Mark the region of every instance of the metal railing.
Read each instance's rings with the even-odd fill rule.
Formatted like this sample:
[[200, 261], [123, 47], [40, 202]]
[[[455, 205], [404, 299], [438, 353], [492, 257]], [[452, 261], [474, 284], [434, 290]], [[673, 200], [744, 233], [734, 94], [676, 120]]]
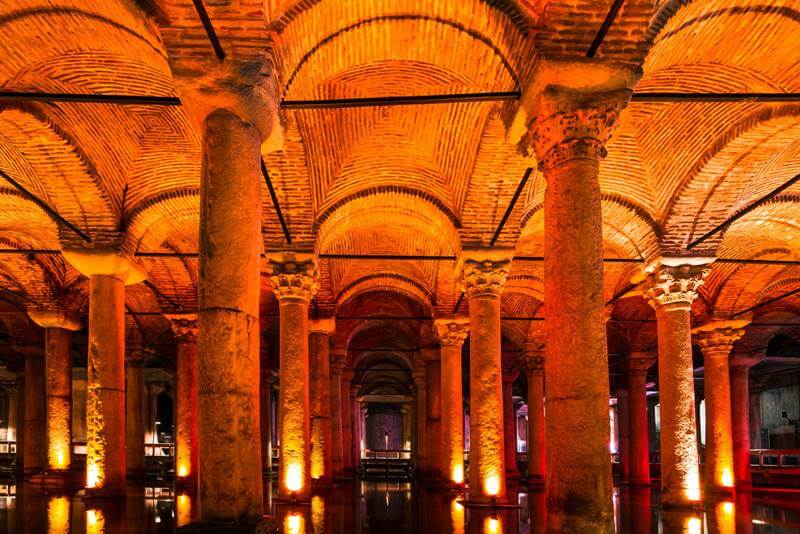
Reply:
[[751, 467], [778, 468], [789, 468], [800, 469], [800, 449], [754, 449], [750, 451], [750, 461]]
[[407, 449], [395, 450], [377, 450], [365, 449], [363, 458], [368, 459], [402, 460], [411, 460], [412, 456], [412, 451]]

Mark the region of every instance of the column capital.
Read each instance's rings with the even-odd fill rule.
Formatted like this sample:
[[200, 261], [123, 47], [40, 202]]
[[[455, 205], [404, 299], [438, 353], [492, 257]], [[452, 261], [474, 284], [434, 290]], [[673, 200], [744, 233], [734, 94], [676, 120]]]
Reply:
[[334, 317], [327, 317], [325, 318], [313, 318], [309, 319], [309, 333], [321, 333], [331, 335], [335, 330], [336, 323]]
[[118, 250], [66, 249], [61, 251], [64, 259], [84, 276], [101, 275], [117, 278], [127, 285], [131, 285], [141, 282], [148, 277], [145, 268], [136, 261], [130, 255]]
[[626, 363], [627, 365], [627, 370], [629, 374], [646, 374], [651, 366], [656, 362], [656, 354], [652, 352], [631, 352], [628, 356]]
[[441, 346], [462, 346], [469, 333], [469, 318], [465, 317], [455, 317], [451, 318], [441, 318], [435, 319], [434, 324], [439, 341]]
[[505, 383], [513, 383], [519, 377], [520, 373], [519, 367], [515, 367], [505, 368], [502, 369], [502, 381]]
[[499, 297], [504, 287], [510, 269], [513, 253], [511, 249], [498, 248], [498, 249], [481, 248], [472, 250], [465, 250], [459, 259], [457, 269], [459, 273], [459, 281], [469, 299], [474, 297], [489, 296]]
[[145, 367], [150, 360], [156, 355], [156, 351], [150, 348], [138, 347], [131, 347], [126, 349], [125, 362], [127, 367]]
[[43, 328], [58, 328], [70, 331], [79, 331], [83, 326], [80, 320], [72, 313], [66, 310], [59, 308], [43, 308], [36, 307], [27, 310], [28, 316], [34, 323]]
[[701, 326], [694, 329], [695, 340], [700, 347], [705, 357], [722, 357], [727, 358], [732, 350], [734, 343], [740, 339], [745, 333], [744, 327], [748, 321], [715, 321]]
[[649, 304], [656, 309], [666, 305], [679, 305], [683, 307], [690, 307], [697, 295], [697, 290], [704, 282], [705, 278], [710, 270], [708, 264], [712, 260], [708, 258], [662, 258], [659, 263], [649, 268], [644, 281], [644, 295]]
[[198, 320], [196, 314], [165, 314], [165, 317], [170, 320], [172, 331], [179, 343], [197, 343], [198, 329]]
[[270, 280], [272, 284], [274, 294], [279, 301], [286, 300], [300, 300], [308, 302], [314, 297], [318, 288], [318, 274], [316, 257], [312, 254], [304, 253], [285, 252], [267, 255], [271, 271]]
[[525, 367], [529, 375], [543, 375], [544, 371], [545, 359], [544, 352], [526, 352], [525, 357]]
[[593, 93], [587, 93], [561, 87], [549, 86], [540, 94], [535, 121], [530, 126], [534, 150], [541, 170], [546, 172], [571, 160], [580, 159], [598, 160], [605, 157], [607, 153], [605, 147], [618, 120], [621, 112], [627, 104], [632, 93], [629, 88]]

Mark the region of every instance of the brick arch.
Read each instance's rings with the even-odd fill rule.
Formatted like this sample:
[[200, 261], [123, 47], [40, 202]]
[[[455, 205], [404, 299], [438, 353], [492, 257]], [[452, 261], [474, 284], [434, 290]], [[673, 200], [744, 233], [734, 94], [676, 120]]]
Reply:
[[28, 248], [59, 249], [59, 232], [57, 223], [52, 219], [32, 201], [25, 197], [21, 193], [0, 181], [0, 239], [15, 243], [9, 246], [16, 248]]
[[396, 293], [419, 302], [428, 308], [432, 307], [433, 294], [429, 289], [419, 282], [407, 276], [390, 272], [385, 272], [365, 275], [349, 283], [340, 290], [335, 299], [338, 305], [362, 293], [378, 291]]
[[162, 246], [172, 232], [179, 229], [186, 223], [196, 224], [199, 219], [199, 188], [188, 187], [170, 191], [166, 191], [145, 200], [131, 210], [125, 220], [122, 227], [125, 233], [125, 242], [129, 244], [130, 249], [136, 251], [153, 251]]

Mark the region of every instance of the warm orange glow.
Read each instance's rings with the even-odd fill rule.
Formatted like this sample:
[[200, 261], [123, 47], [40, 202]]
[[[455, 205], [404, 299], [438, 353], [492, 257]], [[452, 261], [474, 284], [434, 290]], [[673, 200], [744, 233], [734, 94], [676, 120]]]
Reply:
[[687, 499], [691, 501], [698, 501], [701, 499], [701, 495], [699, 477], [698, 469], [696, 467], [693, 471], [687, 474], [687, 486], [684, 491]]
[[303, 483], [302, 468], [295, 464], [287, 466], [285, 482], [284, 482], [287, 489], [292, 492], [297, 492], [303, 489]]
[[177, 476], [183, 478], [183, 477], [187, 477], [189, 474], [189, 468], [186, 464], [182, 463], [178, 466], [177, 471]]
[[105, 534], [106, 530], [105, 525], [106, 521], [103, 512], [97, 509], [91, 509], [86, 511], [86, 518], [87, 534]]
[[735, 534], [736, 530], [735, 511], [734, 502], [726, 501], [717, 504], [715, 512], [716, 524], [716, 531], [720, 534]]
[[102, 473], [98, 463], [97, 463], [96, 459], [92, 458], [87, 455], [87, 469], [86, 473], [87, 477], [87, 488], [96, 488], [101, 486], [102, 480]]
[[191, 522], [192, 518], [192, 500], [190, 496], [185, 494], [178, 495], [176, 500], [177, 516], [177, 526], [180, 527]]
[[486, 517], [484, 521], [483, 530], [483, 534], [502, 534], [503, 531], [501, 519], [494, 517]]
[[723, 469], [720, 479], [720, 484], [724, 487], [734, 487], [733, 473], [731, 467], [727, 467]]
[[70, 501], [65, 497], [51, 497], [48, 503], [47, 517], [48, 519], [48, 534], [69, 534], [70, 530]]
[[485, 480], [484, 485], [484, 489], [486, 494], [492, 496], [497, 496], [500, 490], [500, 481], [498, 475], [491, 475]]
[[691, 517], [686, 519], [685, 530], [689, 534], [702, 534], [702, 522], [700, 518], [696, 517]]
[[311, 502], [311, 516], [312, 528], [314, 533], [320, 532], [318, 533], [326, 532], [325, 523], [325, 506], [324, 499], [320, 496], [313, 496]]
[[284, 520], [284, 532], [287, 534], [305, 534], [305, 518], [299, 514], [293, 513], [286, 516]]
[[450, 510], [453, 534], [464, 534], [465, 528], [465, 514], [464, 507], [455, 498], [451, 501]]
[[464, 482], [464, 471], [462, 463], [457, 465], [453, 466], [452, 473], [452, 481], [457, 484], [460, 484]]

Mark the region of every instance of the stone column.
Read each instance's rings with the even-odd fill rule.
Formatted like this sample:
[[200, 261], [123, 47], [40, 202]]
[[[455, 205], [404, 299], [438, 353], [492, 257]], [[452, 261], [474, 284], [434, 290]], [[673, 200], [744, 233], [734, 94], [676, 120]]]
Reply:
[[197, 490], [199, 481], [199, 446], [198, 413], [199, 381], [197, 316], [192, 314], [182, 316], [174, 315], [168, 317], [171, 321], [172, 329], [178, 343], [177, 349], [176, 380], [176, 399], [175, 466], [176, 481], [180, 486], [193, 492]]
[[45, 394], [45, 361], [43, 353], [40, 347], [15, 347], [16, 351], [24, 353], [24, 371], [25, 375], [24, 398], [25, 407], [23, 424], [25, 429], [23, 460], [24, 473], [26, 477], [42, 472], [47, 467], [47, 444]]
[[[544, 277], [546, 327], [547, 448], [548, 528], [552, 531], [583, 531], [610, 532], [613, 527], [611, 462], [609, 452], [609, 388], [604, 296], [602, 216], [599, 165], [612, 130], [631, 93], [626, 89], [586, 94], [551, 84], [539, 96], [536, 123], [533, 133], [536, 156], [547, 183], [544, 201], [545, 248]], [[601, 85], [609, 73], [594, 71], [587, 65], [580, 77]], [[627, 80], [612, 79], [596, 91], [629, 86]], [[557, 76], [553, 83], [564, 83]]]
[[695, 507], [701, 501], [695, 409], [694, 374], [692, 356], [691, 319], [691, 307], [708, 269], [704, 264], [687, 264], [684, 258], [665, 258], [648, 277], [646, 284], [646, 297], [655, 309], [658, 335], [659, 387], [661, 411], [661, 470], [662, 502], [665, 506], [682, 507]]
[[16, 470], [20, 472], [24, 472], [24, 457], [25, 425], [25, 386], [24, 368], [17, 371], [16, 388], [16, 398], [17, 402], [16, 421], [16, 456], [15, 460], [16, 464]]
[[619, 478], [619, 483], [624, 484], [629, 484], [630, 468], [630, 424], [629, 426], [630, 414], [629, 391], [627, 388], [620, 388], [616, 389], [617, 407], [616, 421], [618, 441], [618, 453], [620, 469]]
[[416, 450], [416, 472], [421, 476], [427, 476], [429, 470], [427, 433], [428, 433], [426, 408], [427, 404], [426, 371], [424, 364], [419, 360], [415, 360], [412, 375], [416, 391], [416, 403], [415, 410], [417, 431]]
[[153, 444], [159, 443], [158, 435], [160, 428], [160, 421], [158, 421], [158, 415], [157, 411], [158, 403], [158, 396], [163, 392], [168, 391], [170, 384], [165, 381], [152, 381], [145, 384], [148, 400], [148, 412], [146, 420], [146, 431], [152, 434], [150, 442]]
[[464, 486], [464, 446], [462, 374], [462, 348], [469, 332], [469, 318], [436, 319], [435, 324], [440, 344], [441, 374], [441, 460], [442, 475], [451, 485]]
[[508, 479], [515, 479], [519, 477], [517, 465], [516, 448], [516, 411], [513, 400], [513, 385], [520, 372], [516, 370], [509, 370], [503, 373], [502, 381], [503, 385], [504, 437], [505, 463], [505, 474]]
[[650, 486], [649, 432], [648, 428], [646, 382], [648, 369], [655, 361], [654, 355], [643, 352], [634, 352], [629, 355], [627, 366], [629, 413], [629, 443], [630, 457], [629, 484], [633, 486]]
[[332, 440], [330, 374], [330, 337], [335, 328], [335, 321], [332, 317], [323, 319], [311, 319], [309, 327], [309, 350], [311, 363], [310, 372], [311, 424], [311, 478], [321, 484], [331, 484], [333, 475], [332, 456]]
[[40, 311], [29, 311], [29, 316], [34, 322], [45, 329], [45, 391], [47, 468], [48, 474], [63, 473], [71, 469], [72, 443], [72, 362], [70, 352], [71, 331], [79, 330], [81, 326], [78, 321], [68, 317], [62, 312]]
[[439, 359], [435, 359], [438, 351], [432, 350], [425, 353], [426, 415], [426, 449], [428, 457], [429, 476], [439, 479], [442, 475], [441, 436], [441, 367]]
[[750, 466], [750, 439], [749, 416], [750, 407], [749, 400], [749, 372], [751, 367], [764, 359], [764, 352], [738, 353], [732, 355], [730, 359], [730, 372], [732, 407], [732, 435], [734, 455], [734, 471], [736, 488], [741, 490], [748, 491], [752, 488], [752, 480]]
[[356, 418], [352, 412], [351, 389], [351, 384], [354, 374], [353, 369], [345, 369], [342, 371], [341, 394], [342, 437], [343, 470], [351, 475], [354, 468], [353, 445], [353, 422]]
[[730, 493], [734, 487], [734, 466], [729, 357], [734, 344], [744, 333], [744, 329], [725, 324], [710, 323], [698, 329], [696, 338], [704, 357], [704, 378], [706, 421], [705, 471], [704, 476], [705, 488], [707, 492], [721, 493]]
[[537, 486], [544, 486], [546, 466], [545, 414], [544, 409], [545, 399], [544, 376], [544, 350], [532, 342], [527, 342], [525, 355], [528, 385], [528, 474], [529, 482]]
[[470, 326], [470, 477], [469, 500], [478, 502], [505, 501], [506, 496], [501, 355], [500, 297], [510, 266], [510, 251], [499, 249], [484, 249], [467, 252], [460, 262], [462, 266], [461, 279], [469, 304]]
[[87, 495], [104, 498], [125, 496], [126, 490], [126, 431], [125, 336], [125, 286], [141, 282], [145, 277], [144, 271], [132, 259], [115, 251], [102, 252], [64, 249], [63, 255], [78, 271], [89, 277], [89, 290], [90, 294], [89, 315], [87, 382], [87, 456], [86, 461]]
[[[254, 523], [260, 520], [263, 511], [259, 400], [260, 349], [259, 314], [261, 251], [261, 141], [268, 133], [254, 124], [255, 113], [242, 113], [238, 116], [224, 108], [195, 114], [202, 117], [204, 165], [200, 188], [200, 279], [198, 296], [199, 408], [199, 470], [201, 474], [200, 505], [201, 519], [206, 522]], [[217, 100], [206, 96], [205, 101], [216, 104]]]
[[273, 385], [276, 380], [271, 370], [267, 368], [263, 365], [264, 360], [262, 358], [262, 363], [260, 387], [260, 423], [262, 455], [262, 469], [271, 477], [272, 465], [272, 393]]
[[144, 370], [151, 351], [137, 347], [126, 350], [126, 468], [128, 478], [143, 479], [145, 474], [145, 439], [147, 412], [146, 413], [147, 401], [144, 379]]
[[343, 431], [342, 422], [343, 408], [341, 400], [342, 398], [342, 371], [344, 366], [346, 354], [342, 349], [334, 349], [334, 353], [330, 357], [330, 397], [331, 419], [331, 443], [332, 473], [333, 477], [342, 477], [344, 470], [343, 445]]
[[279, 419], [281, 438], [281, 457], [279, 467], [279, 496], [292, 497], [306, 500], [310, 499], [311, 482], [309, 368], [308, 306], [317, 289], [317, 278], [316, 261], [311, 255], [286, 253], [270, 255], [269, 260], [272, 271], [271, 280], [274, 293], [279, 302], [280, 324]]
[[361, 403], [358, 398], [359, 390], [359, 386], [355, 385], [351, 385], [350, 393], [350, 397], [352, 405], [351, 409], [352, 417], [352, 425], [353, 437], [352, 442], [353, 468], [356, 472], [360, 469], [362, 432], [363, 426], [364, 416]]

